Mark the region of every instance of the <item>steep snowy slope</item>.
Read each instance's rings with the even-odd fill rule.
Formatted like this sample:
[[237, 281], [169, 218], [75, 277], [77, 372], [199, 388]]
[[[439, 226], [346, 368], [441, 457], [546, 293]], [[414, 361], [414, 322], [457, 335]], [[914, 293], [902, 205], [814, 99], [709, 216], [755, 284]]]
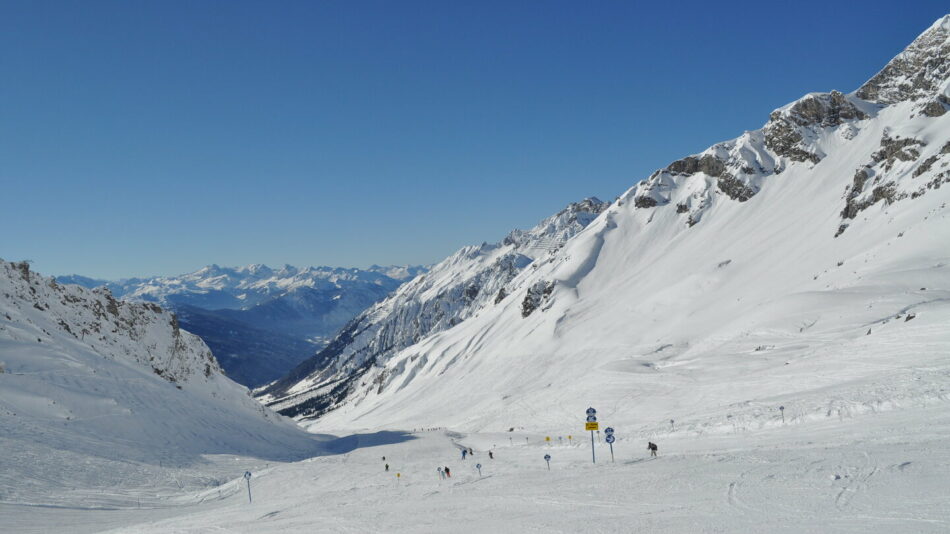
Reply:
[[68, 497], [66, 490], [53, 495], [50, 488], [111, 488], [160, 464], [185, 466], [203, 462], [206, 454], [237, 454], [274, 459], [295, 459], [317, 452], [319, 441], [254, 401], [247, 390], [224, 377], [212, 353], [199, 338], [180, 329], [176, 317], [152, 303], [131, 303], [117, 300], [105, 289], [90, 290], [74, 285], [64, 285], [30, 271], [27, 263], [0, 262], [0, 446], [0, 501], [54, 504]]
[[[440, 425], [466, 429], [549, 428], [569, 415], [579, 418], [588, 405], [610, 408], [611, 422], [662, 428], [672, 416], [703, 431], [774, 423], [778, 403], [806, 419], [943, 399], [950, 388], [950, 330], [950, 208], [950, 136], [950, 15], [939, 20], [854, 94], [812, 93], [773, 112], [764, 127], [668, 165], [631, 189], [556, 253], [540, 258], [505, 285], [506, 295], [455, 327], [420, 339], [391, 358], [368, 363], [358, 379], [337, 393], [345, 399], [313, 426], [320, 429], [345, 426]], [[713, 424], [702, 417], [710, 402], [729, 407], [729, 419]], [[317, 381], [304, 382], [285, 391], [303, 392]]]
[[90, 288], [105, 286], [118, 298], [139, 302], [156, 302], [178, 313], [183, 327], [199, 335], [212, 349], [231, 378], [245, 385], [258, 386], [277, 379], [325, 345], [327, 340], [352, 318], [393, 291], [406, 280], [425, 270], [420, 266], [390, 267], [372, 266], [366, 270], [325, 267], [296, 268], [288, 265], [276, 270], [256, 263], [245, 267], [231, 268], [211, 265], [192, 273], [170, 277], [137, 278], [111, 282], [74, 275], [57, 277], [60, 283], [73, 283]]
[[475, 315], [481, 308], [501, 302], [509, 291], [508, 284], [537, 258], [548, 257], [589, 224], [608, 205], [595, 197], [568, 206], [528, 231], [514, 230], [500, 243], [465, 247], [400, 288], [390, 297], [365, 311], [344, 327], [325, 349], [261, 392], [262, 398], [284, 414], [311, 416], [321, 413], [350, 391], [370, 366], [383, 364], [397, 351], [413, 344], [428, 335], [448, 329]]

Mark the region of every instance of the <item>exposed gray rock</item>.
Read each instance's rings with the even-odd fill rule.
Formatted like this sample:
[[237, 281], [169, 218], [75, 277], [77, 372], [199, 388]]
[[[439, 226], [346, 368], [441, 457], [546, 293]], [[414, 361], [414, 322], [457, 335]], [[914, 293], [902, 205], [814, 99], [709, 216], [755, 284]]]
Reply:
[[918, 147], [922, 147], [926, 145], [923, 141], [912, 138], [892, 138], [885, 132], [882, 138], [881, 145], [881, 149], [874, 153], [872, 156], [873, 161], [877, 163], [884, 162], [883, 167], [885, 171], [889, 171], [897, 160], [904, 161], [913, 161], [919, 158], [920, 154]]
[[654, 207], [657, 205], [657, 201], [651, 197], [645, 196], [635, 197], [634, 204], [636, 208], [645, 208]]
[[522, 303], [522, 317], [526, 318], [535, 310], [550, 296], [556, 283], [542, 280], [532, 285], [528, 290]]
[[950, 75], [950, 16], [945, 16], [919, 37], [859, 89], [856, 94], [859, 98], [881, 104], [890, 104], [902, 101], [917, 100], [935, 96], [940, 86]]
[[861, 120], [867, 118], [866, 114], [860, 110], [841, 93], [836, 90], [829, 93], [810, 94], [798, 100], [788, 108], [774, 111], [770, 116], [770, 120], [765, 129], [765, 145], [778, 155], [787, 157], [793, 161], [819, 163], [821, 156], [808, 150], [804, 144], [803, 130], [808, 129], [814, 130], [827, 127], [834, 127], [850, 120]]
[[940, 117], [946, 113], [946, 105], [939, 100], [933, 100], [924, 105], [922, 109], [923, 114], [929, 117]]
[[666, 168], [671, 174], [678, 175], [685, 175], [689, 176], [698, 172], [702, 172], [713, 177], [719, 177], [725, 170], [725, 164], [713, 155], [706, 154], [699, 158], [692, 156], [687, 157], [672, 163]]
[[931, 169], [932, 165], [940, 158], [936, 155], [933, 155], [922, 162], [915, 170], [913, 174], [914, 178], [918, 177]]
[[728, 173], [724, 173], [717, 181], [717, 188], [732, 199], [741, 202], [745, 202], [755, 195], [757, 191], [745, 184], [735, 177]]

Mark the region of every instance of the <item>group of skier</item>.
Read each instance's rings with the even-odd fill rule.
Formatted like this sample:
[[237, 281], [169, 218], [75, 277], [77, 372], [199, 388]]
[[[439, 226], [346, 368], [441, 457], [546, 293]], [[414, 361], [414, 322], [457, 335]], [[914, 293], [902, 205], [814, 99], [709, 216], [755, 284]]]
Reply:
[[[442, 479], [451, 478], [451, 472], [448, 466], [441, 466], [436, 469], [441, 480]], [[474, 450], [470, 447], [462, 447], [461, 452], [462, 460], [465, 460], [469, 456], [474, 456]], [[651, 457], [657, 457], [658, 446], [651, 441], [647, 444], [647, 449], [650, 453]], [[390, 467], [388, 463], [385, 463], [387, 458], [383, 455], [384, 468], [387, 473]], [[492, 450], [488, 450], [489, 459], [494, 459], [494, 454]]]

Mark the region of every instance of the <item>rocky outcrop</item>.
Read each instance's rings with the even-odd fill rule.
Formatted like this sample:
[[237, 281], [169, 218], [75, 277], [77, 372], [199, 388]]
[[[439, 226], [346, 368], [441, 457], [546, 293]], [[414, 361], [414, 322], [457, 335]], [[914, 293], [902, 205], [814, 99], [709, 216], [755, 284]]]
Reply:
[[902, 101], [917, 100], [932, 97], [941, 90], [941, 86], [950, 76], [950, 14], [936, 22], [901, 53], [892, 60], [878, 73], [857, 90], [856, 96], [862, 99], [880, 104], [891, 104]]
[[811, 94], [784, 108], [774, 111], [770, 116], [770, 120], [765, 129], [765, 143], [768, 148], [777, 154], [798, 162], [818, 163], [824, 157], [808, 146], [806, 140], [818, 129], [838, 126], [846, 121], [867, 119], [867, 115], [860, 110], [841, 93], [837, 91]]
[[521, 313], [523, 318], [525, 318], [532, 314], [551, 295], [555, 286], [554, 282], [546, 281], [538, 281], [528, 289], [522, 302], [522, 309]]

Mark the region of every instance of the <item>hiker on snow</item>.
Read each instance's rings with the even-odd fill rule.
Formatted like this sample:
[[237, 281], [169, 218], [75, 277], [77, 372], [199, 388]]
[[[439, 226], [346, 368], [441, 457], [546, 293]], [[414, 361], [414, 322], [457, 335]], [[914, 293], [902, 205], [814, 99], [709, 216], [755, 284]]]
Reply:
[[493, 452], [491, 451], [489, 451], [489, 458], [492, 459], [493, 459]]
[[465, 460], [467, 453], [468, 455], [468, 450], [466, 449], [462, 449], [461, 453], [463, 461], [464, 460]]
[[450, 478], [451, 477], [450, 470], [448, 466], [445, 466], [444, 470], [446, 477]]
[[388, 472], [389, 470], [389, 465], [387, 462], [385, 465], [385, 471]]
[[648, 447], [647, 447], [650, 452], [652, 457], [656, 457], [658, 448], [656, 444], [652, 442], [648, 442]]

